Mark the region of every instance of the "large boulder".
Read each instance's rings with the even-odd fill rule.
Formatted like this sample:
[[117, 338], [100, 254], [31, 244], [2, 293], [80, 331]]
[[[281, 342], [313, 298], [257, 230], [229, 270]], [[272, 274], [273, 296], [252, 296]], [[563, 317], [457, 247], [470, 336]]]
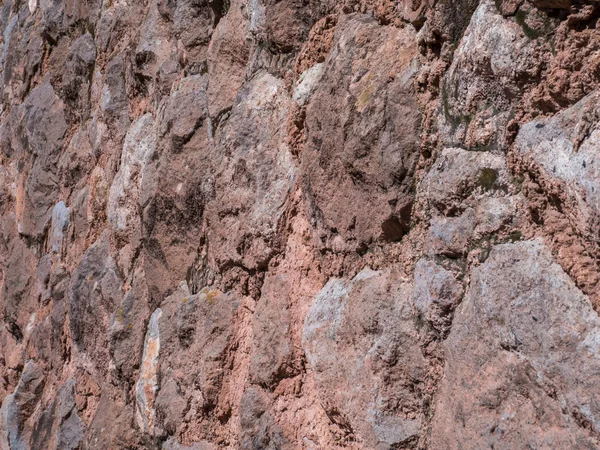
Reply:
[[323, 74], [306, 107], [305, 129], [306, 141], [301, 154], [303, 180], [311, 215], [318, 225], [320, 237], [325, 247], [337, 249], [347, 251], [365, 251], [368, 246], [378, 241], [390, 242], [400, 240], [410, 227], [410, 217], [413, 200], [413, 174], [418, 154], [420, 116], [413, 84], [413, 76], [418, 69], [416, 34], [409, 28], [380, 27], [375, 20], [365, 15], [351, 15], [340, 19], [336, 27], [333, 47], [324, 63]]
[[302, 341], [306, 356], [317, 382], [321, 403], [331, 419], [353, 433], [358, 442], [366, 448], [389, 449], [415, 444], [426, 421], [424, 406], [424, 386], [427, 378], [428, 364], [420, 345], [417, 316], [413, 312], [413, 284], [396, 270], [375, 271], [364, 269], [351, 280], [331, 279], [316, 296], [305, 320]]
[[456, 311], [450, 335], [445, 343], [446, 367], [435, 407], [436, 413], [432, 421], [431, 448], [459, 449], [496, 448], [560, 448], [589, 449], [598, 447], [600, 403], [597, 389], [599, 364], [599, 319], [588, 298], [579, 291], [573, 282], [552, 257], [540, 240], [495, 246], [485, 263], [471, 271], [469, 292]]

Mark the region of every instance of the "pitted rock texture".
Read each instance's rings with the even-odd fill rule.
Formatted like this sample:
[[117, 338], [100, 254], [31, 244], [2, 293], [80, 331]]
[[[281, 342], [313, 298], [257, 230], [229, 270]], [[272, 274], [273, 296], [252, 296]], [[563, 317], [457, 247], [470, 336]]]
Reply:
[[453, 327], [444, 345], [447, 352], [446, 368], [441, 384], [432, 431], [432, 446], [439, 448], [525, 447], [540, 448], [594, 448], [598, 447], [598, 405], [592, 386], [596, 381], [598, 358], [598, 318], [589, 300], [574, 284], [539, 240], [495, 246], [484, 264], [473, 270], [468, 293], [455, 313]]
[[303, 345], [308, 361], [314, 373], [324, 407], [332, 419], [353, 430], [369, 448], [391, 448], [408, 445], [417, 440], [424, 420], [422, 392], [427, 374], [427, 360], [421, 350], [417, 328], [417, 316], [412, 308], [413, 286], [394, 269], [384, 272], [365, 269], [348, 282], [336, 278], [330, 279], [316, 297], [304, 323]]
[[0, 449], [331, 450], [600, 448], [600, 319], [599, 161], [600, 3], [589, 0], [304, 0], [0, 0]]

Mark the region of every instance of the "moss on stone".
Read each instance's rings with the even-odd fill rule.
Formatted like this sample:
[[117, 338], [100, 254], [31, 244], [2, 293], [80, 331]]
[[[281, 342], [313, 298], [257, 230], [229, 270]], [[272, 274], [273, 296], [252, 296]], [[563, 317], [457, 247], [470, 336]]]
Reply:
[[495, 187], [498, 176], [498, 172], [495, 169], [483, 168], [480, 173], [477, 185], [481, 187], [485, 191], [491, 190]]

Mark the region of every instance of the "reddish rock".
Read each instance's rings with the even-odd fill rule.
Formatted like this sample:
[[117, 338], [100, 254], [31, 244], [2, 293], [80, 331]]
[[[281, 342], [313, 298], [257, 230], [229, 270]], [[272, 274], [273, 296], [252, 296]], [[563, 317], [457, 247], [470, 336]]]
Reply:
[[597, 374], [597, 334], [598, 318], [587, 297], [579, 291], [539, 240], [496, 246], [485, 263], [472, 271], [470, 289], [455, 315], [452, 330], [446, 342], [446, 367], [436, 404], [436, 412], [432, 425], [431, 445], [435, 448], [478, 448], [482, 446], [543, 447], [593, 448], [598, 445], [596, 416], [597, 400], [595, 389]]
[[410, 227], [410, 218], [414, 192], [412, 188], [414, 170], [418, 151], [419, 113], [411, 79], [418, 69], [415, 34], [407, 28], [401, 30], [390, 27], [381, 27], [369, 16], [353, 15], [338, 22], [332, 51], [324, 63], [323, 74], [306, 109], [306, 141], [302, 155], [303, 183], [311, 209], [310, 213], [319, 229], [324, 246], [339, 251], [364, 251], [376, 241], [391, 242], [400, 240]]
[[366, 448], [390, 449], [399, 446], [415, 446], [424, 422], [423, 388], [427, 374], [427, 361], [421, 351], [416, 318], [412, 310], [413, 285], [394, 269], [383, 273], [365, 269], [349, 282], [332, 278], [316, 297], [306, 318], [303, 333], [303, 345], [310, 367], [314, 371], [321, 397], [321, 402], [331, 419], [350, 432], [357, 441]]
[[0, 6], [0, 435], [0, 449], [332, 450], [494, 448], [598, 448], [597, 308], [600, 303], [597, 160], [600, 35], [596, 2], [559, 0], [459, 0], [448, 2], [421, 0], [152, 0], [147, 1], [5, 0]]

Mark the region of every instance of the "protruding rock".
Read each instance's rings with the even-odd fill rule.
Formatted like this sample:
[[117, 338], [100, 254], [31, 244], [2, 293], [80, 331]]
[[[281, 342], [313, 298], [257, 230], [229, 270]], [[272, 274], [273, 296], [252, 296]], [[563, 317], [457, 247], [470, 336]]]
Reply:
[[462, 146], [475, 150], [502, 149], [507, 143], [507, 126], [513, 115], [517, 100], [524, 90], [525, 81], [532, 79], [541, 71], [539, 53], [543, 52], [543, 43], [530, 39], [514, 18], [503, 18], [493, 1], [486, 0], [481, 2], [473, 14], [469, 25], [454, 54], [451, 65], [441, 82], [441, 101], [439, 119], [444, 146]]
[[161, 306], [162, 317], [159, 323], [161, 353], [159, 357], [161, 387], [154, 404], [157, 419], [155, 424], [163, 433], [172, 434], [184, 420], [191, 427], [206, 429], [218, 421], [220, 417], [227, 417], [229, 405], [223, 402], [222, 393], [228, 389], [224, 383], [231, 369], [229, 352], [233, 343], [235, 317], [240, 302], [231, 294], [224, 294], [216, 289], [206, 288], [192, 296], [183, 282], [176, 292], [165, 300]]
[[331, 418], [344, 428], [352, 431], [369, 448], [388, 449], [416, 442], [424, 419], [422, 387], [427, 373], [427, 363], [420, 349], [416, 318], [412, 311], [413, 285], [393, 269], [381, 273], [365, 269], [350, 281], [331, 279], [315, 298], [304, 324], [303, 345], [309, 364], [316, 377], [322, 404]]
[[23, 373], [16, 389], [13, 393], [5, 397], [0, 412], [0, 445], [2, 449], [13, 450], [25, 450], [29, 448], [29, 441], [32, 431], [32, 426], [27, 422], [34, 412], [40, 402], [45, 381], [43, 371], [33, 360], [28, 360], [24, 367]]
[[228, 14], [219, 21], [212, 35], [208, 49], [207, 57], [209, 80], [207, 95], [208, 95], [209, 114], [210, 118], [217, 118], [232, 106], [238, 91], [243, 85], [246, 71], [245, 67], [248, 62], [250, 50], [246, 38], [249, 25], [248, 19], [243, 10], [247, 6], [239, 0], [231, 0]]
[[514, 244], [505, 244], [494, 247], [485, 263], [472, 270], [470, 288], [464, 300], [456, 311], [452, 329], [446, 343], [446, 370], [436, 404], [436, 415], [433, 420], [431, 444], [433, 448], [468, 449], [495, 447], [518, 448], [522, 447], [587, 449], [598, 447], [599, 403], [596, 388], [600, 368], [599, 337], [600, 322], [587, 297], [581, 293], [563, 270], [554, 262], [550, 253], [540, 241], [525, 241]]
[[146, 114], [132, 124], [126, 136], [121, 157], [121, 165], [111, 187], [108, 203], [108, 219], [116, 232], [129, 236], [135, 231], [140, 232], [141, 220], [139, 213], [140, 207], [139, 203], [142, 186], [148, 165], [156, 150], [156, 132], [153, 118], [151, 114]]
[[309, 101], [310, 97], [316, 89], [323, 73], [324, 68], [323, 63], [317, 63], [302, 73], [294, 90], [292, 99], [300, 106], [304, 106]]
[[600, 128], [598, 119], [600, 115], [600, 95], [596, 93], [588, 96], [573, 106], [549, 119], [535, 120], [524, 125], [519, 132], [515, 144], [516, 150], [520, 156], [525, 158], [525, 167], [541, 172], [542, 177], [539, 181], [549, 189], [557, 191], [569, 208], [568, 212], [581, 233], [595, 241], [599, 240], [600, 214], [600, 181], [597, 174], [600, 169], [600, 161], [597, 155], [597, 150], [600, 143]]
[[216, 138], [215, 171], [207, 175], [207, 181], [212, 181], [212, 186], [205, 182], [203, 186], [209, 197], [204, 214], [209, 225], [205, 236], [209, 242], [208, 255], [211, 270], [224, 279], [224, 286], [242, 286], [246, 281], [244, 272], [265, 271], [271, 259], [279, 251], [281, 242], [274, 239], [285, 213], [289, 196], [294, 186], [298, 169], [291, 153], [284, 141], [287, 112], [292, 102], [283, 81], [265, 72], [260, 72], [240, 91], [226, 123], [219, 130], [219, 134]]
[[24, 184], [24, 191], [18, 194], [18, 202], [23, 205], [18, 208], [17, 219], [19, 221], [20, 233], [31, 237], [35, 239], [39, 239], [48, 225], [56, 199], [58, 188], [56, 177], [58, 171], [57, 166], [65, 136], [67, 132], [67, 125], [64, 115], [64, 105], [56, 95], [50, 83], [44, 83], [33, 89], [22, 106], [22, 118], [18, 130], [18, 137], [13, 140], [13, 145], [20, 143], [24, 151], [32, 153], [33, 159], [33, 166], [27, 180]]
[[150, 319], [144, 345], [144, 349], [141, 364], [139, 380], [136, 385], [136, 420], [138, 425], [143, 432], [153, 434], [155, 423], [155, 416], [154, 403], [159, 386], [158, 382], [159, 378], [159, 368], [160, 340], [159, 321], [162, 315], [162, 310], [159, 308], [154, 311]]
[[[416, 34], [408, 28], [380, 27], [374, 19], [360, 14], [341, 18], [337, 23], [332, 51], [323, 64], [322, 76], [306, 107], [306, 141], [301, 155], [304, 185], [313, 216], [322, 232], [326, 248], [340, 234], [343, 244], [341, 250], [352, 251], [360, 246], [366, 246], [388, 235], [382, 229], [382, 225], [392, 217], [400, 224], [400, 233], [394, 233], [391, 240], [398, 240], [409, 227], [410, 208], [413, 201], [412, 178], [416, 162], [420, 117], [412, 80], [418, 66], [417, 55]], [[352, 44], [358, 40], [365, 43], [360, 50]]]
[[54, 206], [52, 213], [52, 220], [50, 238], [50, 247], [52, 252], [56, 253], [60, 252], [63, 242], [64, 237], [69, 221], [69, 209], [62, 200]]
[[240, 424], [241, 428], [240, 445], [240, 450], [254, 450], [258, 448], [269, 450], [289, 450], [291, 446], [289, 442], [284, 435], [280, 427], [276, 424], [272, 415], [266, 411], [268, 400], [267, 396], [259, 388], [249, 387], [244, 392], [240, 402]]
[[261, 298], [258, 302], [253, 319], [253, 331], [254, 341], [250, 371], [251, 382], [273, 389], [281, 379], [292, 376], [298, 372], [294, 359], [294, 348], [290, 335], [291, 329], [289, 305], [289, 281], [285, 275], [267, 277], [263, 286]]
[[206, 95], [207, 79], [206, 75], [192, 75], [181, 80], [178, 84], [176, 90], [169, 98], [164, 115], [164, 119], [161, 121], [160, 130], [161, 134], [170, 134], [173, 151], [178, 152], [182, 150], [181, 147], [189, 141], [207, 118], [207, 100]]
[[[85, 428], [85, 422], [79, 417], [75, 397], [76, 379], [69, 379], [63, 384], [59, 390], [56, 398], [42, 414], [34, 430], [31, 448], [47, 448], [54, 450], [75, 450], [80, 448], [84, 436]], [[53, 441], [53, 447], [48, 447], [48, 444]]]
[[[425, 178], [423, 191], [426, 192], [428, 201], [439, 211], [445, 215], [455, 216], [469, 206], [475, 204], [482, 198], [493, 196], [504, 196], [513, 190], [511, 186], [511, 178], [505, 157], [488, 153], [467, 151], [457, 148], [444, 149], [430, 170]], [[475, 201], [469, 203], [469, 198]]]
[[94, 362], [94, 366], [101, 374], [107, 374], [109, 366], [108, 330], [110, 318], [122, 296], [122, 281], [117, 267], [109, 252], [109, 233], [104, 233], [100, 239], [89, 248], [83, 257], [81, 262], [73, 274], [69, 294], [69, 311], [70, 329], [73, 341], [84, 359], [90, 358]]
[[61, 40], [57, 48], [50, 56], [49, 64], [53, 73], [52, 83], [58, 95], [67, 106], [67, 118], [70, 123], [79, 119], [87, 119], [90, 107], [89, 100], [90, 83], [92, 82], [92, 73], [97, 55], [95, 41], [90, 33], [86, 33], [72, 41], [68, 40]]
[[415, 267], [414, 292], [414, 305], [421, 316], [430, 323], [435, 330], [443, 335], [449, 330], [452, 322], [452, 313], [462, 299], [464, 288], [458, 280], [456, 274], [431, 260], [425, 259], [420, 259]]

